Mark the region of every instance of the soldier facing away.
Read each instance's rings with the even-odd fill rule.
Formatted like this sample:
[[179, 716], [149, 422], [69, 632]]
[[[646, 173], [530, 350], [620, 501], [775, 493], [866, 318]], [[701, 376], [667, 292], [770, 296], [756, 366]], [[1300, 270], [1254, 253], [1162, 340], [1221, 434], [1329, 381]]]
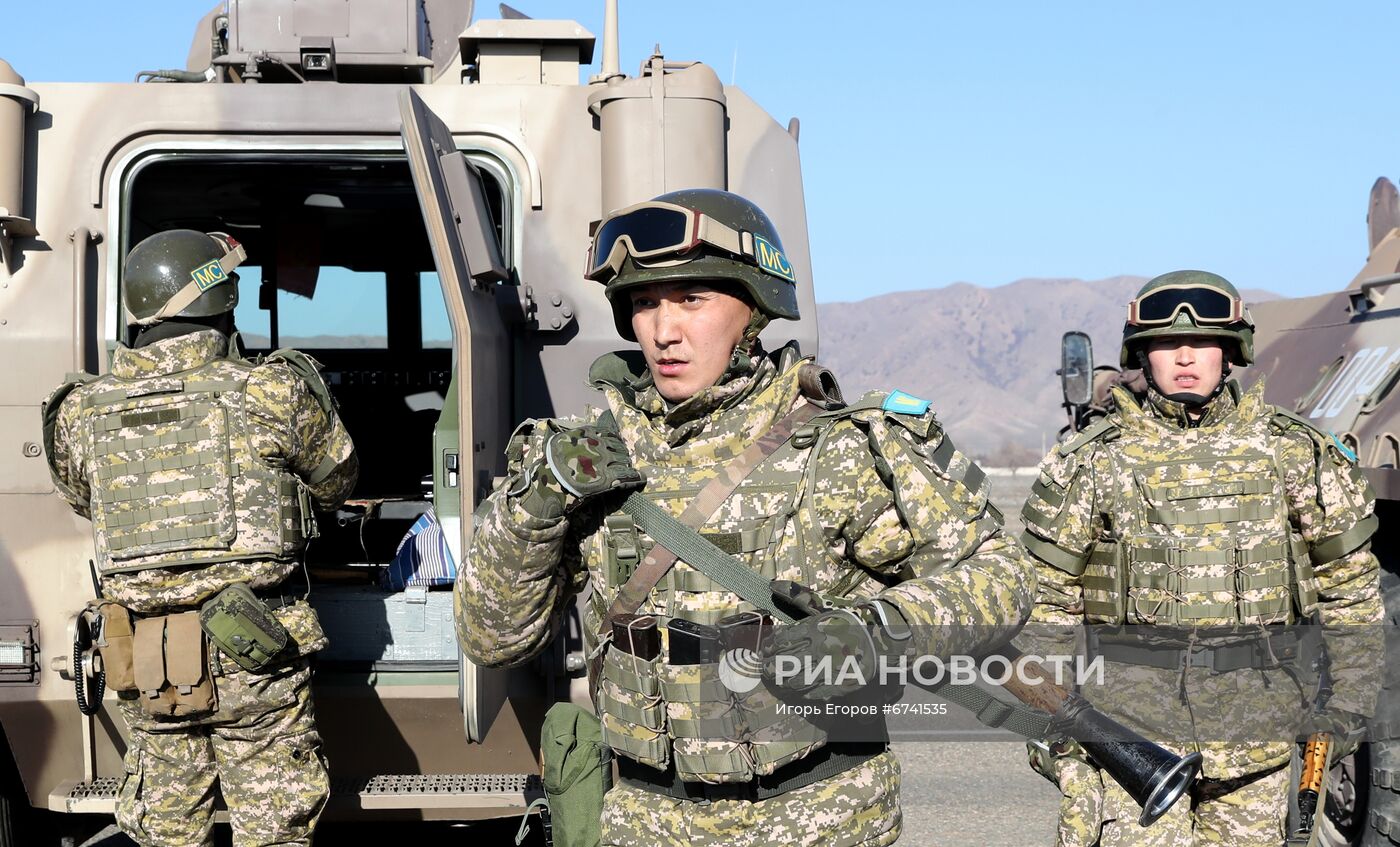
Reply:
[[[1034, 593], [1032, 569], [986, 499], [985, 477], [947, 438], [926, 403], [901, 392], [871, 394], [849, 406], [825, 400], [802, 376], [815, 370], [791, 345], [769, 355], [757, 338], [772, 318], [798, 318], [794, 278], [771, 220], [751, 202], [725, 191], [680, 190], [609, 215], [596, 230], [587, 276], [605, 284], [620, 336], [640, 344], [641, 354], [608, 354], [592, 365], [591, 381], [606, 397], [607, 409], [581, 418], [527, 421], [509, 445], [509, 473], [480, 514], [467, 566], [458, 577], [458, 634], [466, 654], [484, 665], [507, 666], [527, 661], [547, 644], [579, 590], [593, 584], [584, 630], [596, 660], [590, 670], [605, 739], [617, 756], [620, 782], [606, 795], [602, 817], [603, 845], [704, 844], [885, 845], [901, 831], [898, 764], [886, 742], [838, 742], [783, 732], [772, 696], [742, 696], [718, 685], [713, 660], [693, 661], [706, 628], [757, 608], [681, 559], [666, 567], [650, 537], [622, 507], [627, 493], [638, 490], [672, 516], [695, 519], [702, 536], [763, 580], [788, 579], [853, 604], [779, 629], [788, 641], [818, 640], [832, 627], [918, 641], [917, 649], [941, 656], [990, 648], [1022, 623]], [[616, 621], [638, 621], [622, 612], [654, 616], [667, 640], [655, 654]], [[717, 478], [733, 485], [719, 497], [708, 496]]]
[[[1275, 723], [1292, 731], [1311, 692], [1297, 682], [1283, 658], [1296, 651], [1299, 629], [1282, 625], [1311, 620], [1327, 626], [1333, 693], [1313, 719], [1339, 737], [1355, 731], [1372, 711], [1378, 687], [1379, 623], [1378, 564], [1368, 541], [1376, 526], [1372, 491], [1341, 443], [1292, 414], [1263, 402], [1263, 381], [1246, 391], [1229, 378], [1230, 367], [1253, 362], [1253, 326], [1236, 289], [1219, 275], [1198, 271], [1178, 271], [1149, 280], [1130, 305], [1120, 356], [1122, 367], [1143, 367], [1148, 383], [1143, 395], [1114, 387], [1115, 411], [1050, 452], [1025, 507], [1023, 543], [1037, 561], [1039, 586], [1032, 624], [1086, 625], [1087, 649], [1104, 658], [1108, 676], [1094, 699], [1098, 707], [1179, 752], [1200, 750], [1205, 765], [1191, 797], [1147, 829], [1136, 825], [1136, 805], [1074, 745], [1032, 751], [1032, 765], [1064, 791], [1059, 836], [1062, 845], [1279, 845], [1285, 838], [1292, 736], [1263, 731], [1243, 738], [1238, 728]], [[1253, 631], [1256, 638], [1241, 649], [1240, 633]], [[1119, 624], [1141, 625], [1132, 637]]]
[[130, 737], [116, 813], [121, 830], [142, 845], [211, 845], [217, 782], [228, 810], [236, 845], [307, 845], [330, 792], [311, 701], [309, 656], [327, 644], [313, 609], [301, 599], [284, 596], [279, 586], [290, 576], [316, 527], [312, 507], [335, 508], [352, 491], [358, 472], [357, 455], [313, 361], [294, 351], [279, 351], [260, 364], [241, 359], [232, 325], [243, 246], [222, 234], [173, 229], [147, 238], [130, 250], [123, 277], [122, 302], [135, 339], [114, 351], [110, 374], [60, 386], [44, 404], [46, 452], [57, 489], [76, 511], [92, 520], [102, 598], [94, 610], [109, 687], [117, 689]]

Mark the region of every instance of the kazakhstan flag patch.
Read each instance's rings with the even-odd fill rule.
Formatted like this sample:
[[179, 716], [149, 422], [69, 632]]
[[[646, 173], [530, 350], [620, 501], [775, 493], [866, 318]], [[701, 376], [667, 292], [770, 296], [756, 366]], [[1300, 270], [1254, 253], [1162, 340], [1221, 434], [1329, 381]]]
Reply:
[[896, 389], [888, 395], [882, 405], [883, 411], [914, 415], [922, 415], [926, 413], [930, 405], [930, 401], [919, 398]]
[[1339, 451], [1350, 461], [1354, 463], [1358, 460], [1357, 454], [1343, 443], [1335, 433], [1329, 432], [1328, 434]]

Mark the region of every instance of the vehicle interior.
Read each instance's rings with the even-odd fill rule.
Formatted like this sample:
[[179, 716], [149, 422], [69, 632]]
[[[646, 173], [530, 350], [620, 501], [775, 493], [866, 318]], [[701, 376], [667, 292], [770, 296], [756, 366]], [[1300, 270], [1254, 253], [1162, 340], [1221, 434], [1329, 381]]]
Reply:
[[[146, 159], [128, 175], [121, 255], [150, 234], [172, 228], [227, 232], [245, 245], [249, 258], [238, 268], [239, 302], [234, 315], [245, 355], [251, 358], [284, 347], [294, 347], [315, 357], [358, 451], [361, 472], [351, 500], [337, 512], [320, 516], [320, 533], [307, 553], [310, 581], [317, 587], [377, 587], [411, 525], [431, 505], [434, 431], [452, 379], [451, 330], [412, 178], [403, 154], [344, 154], [254, 155], [175, 153]], [[505, 194], [499, 182], [483, 170], [483, 181], [498, 238], [503, 238]]]

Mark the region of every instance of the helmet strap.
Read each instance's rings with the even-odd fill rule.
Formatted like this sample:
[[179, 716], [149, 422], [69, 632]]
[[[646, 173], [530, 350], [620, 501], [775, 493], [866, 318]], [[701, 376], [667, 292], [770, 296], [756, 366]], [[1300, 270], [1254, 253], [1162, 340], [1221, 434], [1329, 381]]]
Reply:
[[732, 351], [730, 363], [720, 381], [724, 382], [731, 378], [752, 372], [754, 368], [754, 356], [762, 350], [758, 342], [758, 336], [770, 321], [769, 316], [755, 306], [751, 311], [751, 316], [740, 340]]

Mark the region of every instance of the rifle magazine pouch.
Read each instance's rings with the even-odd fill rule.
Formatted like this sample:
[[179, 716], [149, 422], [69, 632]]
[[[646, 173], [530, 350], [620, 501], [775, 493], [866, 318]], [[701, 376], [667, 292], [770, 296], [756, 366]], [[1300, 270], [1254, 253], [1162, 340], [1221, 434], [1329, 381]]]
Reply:
[[287, 630], [271, 611], [246, 585], [240, 583], [229, 586], [204, 603], [198, 614], [199, 623], [213, 644], [223, 653], [245, 670], [255, 672], [262, 670], [271, 664], [287, 646], [290, 640]]
[[142, 618], [136, 621], [133, 640], [133, 681], [139, 692], [139, 699], [144, 710], [152, 714], [164, 714], [160, 706], [160, 694], [166, 683], [166, 676], [164, 647], [166, 620], [165, 616]]
[[662, 693], [665, 700], [669, 728], [673, 744], [673, 760], [677, 775], [684, 780], [714, 784], [752, 781], [754, 774], [748, 745], [743, 739], [743, 726], [731, 693], [718, 676], [718, 663], [664, 665], [659, 668]]
[[166, 699], [171, 717], [187, 717], [213, 713], [216, 704], [212, 678], [209, 673], [204, 635], [197, 612], [191, 611], [168, 616], [166, 626], [165, 660], [167, 682]]
[[667, 766], [670, 745], [666, 733], [666, 709], [662, 700], [657, 673], [661, 658], [646, 660], [616, 648], [610, 648], [605, 655], [598, 693], [598, 710], [600, 714], [603, 737], [614, 750], [639, 762], [661, 770]]
[[748, 692], [738, 697], [738, 706], [751, 750], [754, 771], [757, 775], [768, 776], [778, 768], [805, 757], [826, 744], [827, 732], [793, 710], [780, 712], [780, 701], [768, 689], [766, 685], [760, 683]]
[[133, 660], [134, 679], [141, 708], [151, 715], [167, 718], [195, 717], [213, 713], [216, 707], [216, 699], [211, 676], [208, 671], [204, 637], [199, 625], [198, 612], [188, 612], [174, 615], [145, 618], [136, 621]]
[[119, 604], [111, 602], [101, 602], [94, 609], [101, 619], [101, 637], [97, 644], [101, 658], [107, 686], [117, 692], [129, 692], [137, 690], [134, 672], [133, 656], [134, 650], [134, 628], [129, 610]]
[[598, 847], [601, 841], [601, 819], [605, 793], [611, 786], [611, 749], [603, 740], [600, 721], [573, 703], [561, 702], [553, 705], [546, 714], [541, 730], [542, 783], [548, 801], [552, 823], [553, 843], [558, 847]]

